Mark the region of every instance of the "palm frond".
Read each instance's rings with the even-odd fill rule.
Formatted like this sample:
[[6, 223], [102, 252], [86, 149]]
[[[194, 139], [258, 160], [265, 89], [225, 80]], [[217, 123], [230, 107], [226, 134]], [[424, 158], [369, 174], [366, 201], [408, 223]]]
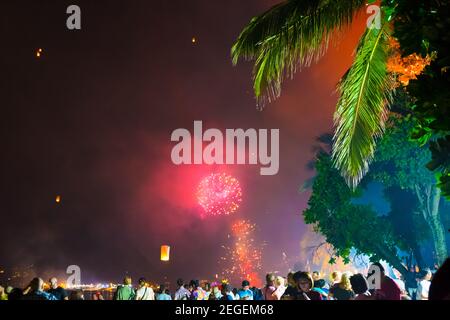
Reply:
[[270, 101], [280, 96], [282, 82], [286, 75], [292, 77], [298, 68], [309, 65], [323, 56], [326, 51], [331, 34], [336, 30], [340, 30], [351, 23], [356, 11], [364, 4], [364, 0], [347, 0], [343, 1], [321, 0], [290, 0], [277, 5], [261, 15], [252, 19], [239, 36], [232, 48], [232, 60], [235, 65], [241, 57], [247, 60], [255, 60], [254, 71], [254, 91], [257, 99], [264, 102], [266, 98]]
[[346, 180], [349, 186], [354, 188], [368, 170], [369, 164], [373, 156], [377, 138], [383, 133], [389, 105], [392, 100], [392, 92], [393, 84], [392, 79], [386, 68], [387, 61], [389, 54], [389, 38], [391, 30], [386, 22], [381, 29], [367, 29], [360, 41], [353, 64], [337, 87], [340, 95], [335, 116], [336, 131], [334, 136], [333, 155], [334, 164]]

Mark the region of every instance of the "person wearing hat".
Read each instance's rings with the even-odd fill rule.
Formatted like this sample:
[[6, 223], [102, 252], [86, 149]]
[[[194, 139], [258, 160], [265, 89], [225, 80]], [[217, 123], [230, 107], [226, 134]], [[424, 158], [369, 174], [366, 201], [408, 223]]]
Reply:
[[245, 280], [242, 283], [242, 289], [239, 290], [238, 293], [240, 300], [253, 300], [253, 293], [250, 289], [250, 285], [249, 281]]

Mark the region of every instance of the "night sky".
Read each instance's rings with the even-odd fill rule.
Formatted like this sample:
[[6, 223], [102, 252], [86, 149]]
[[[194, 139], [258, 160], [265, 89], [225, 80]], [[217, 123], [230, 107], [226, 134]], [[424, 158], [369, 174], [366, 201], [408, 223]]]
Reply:
[[[353, 50], [365, 24], [363, 13], [348, 32], [340, 36], [339, 47], [332, 47], [321, 61], [284, 84], [281, 98], [261, 111], [257, 110], [252, 91], [251, 63], [242, 62], [233, 68], [230, 57], [230, 47], [246, 23], [278, 1], [247, 0], [159, 1], [134, 0], [130, 1], [39, 1], [2, 2], [0, 26], [1, 44], [0, 60], [1, 152], [0, 206], [1, 220], [0, 266], [7, 268], [33, 264], [35, 272], [43, 276], [51, 273], [62, 274], [68, 265], [79, 264], [84, 281], [119, 281], [126, 272], [158, 281], [164, 277], [207, 278], [220, 272], [217, 262], [223, 251], [220, 245], [226, 242], [231, 223], [237, 219], [248, 219], [257, 224], [256, 242], [267, 243], [263, 255], [264, 272], [278, 270], [286, 273], [288, 266], [282, 261], [282, 252], [286, 253], [292, 266], [301, 259], [300, 244], [308, 232], [300, 214], [306, 205], [308, 193], [299, 194], [299, 187], [314, 173], [306, 167], [312, 157], [316, 136], [332, 130], [332, 119], [336, 100], [335, 85], [351, 62]], [[170, 135], [176, 128], [186, 128], [192, 132], [194, 120], [202, 120], [205, 128], [280, 129], [280, 170], [276, 176], [260, 176], [258, 166], [233, 165], [218, 167], [202, 165], [176, 166], [172, 164]], [[205, 176], [214, 172], [227, 172], [239, 180], [243, 189], [243, 203], [234, 215], [202, 219], [194, 195], [197, 184]], [[82, 31], [69, 31], [66, 27], [66, 7], [71, 4], [80, 5], [82, 12]], [[171, 262], [163, 264], [159, 259], [159, 248], [164, 243], [172, 246]], [[36, 57], [37, 48], [43, 48], [41, 58]], [[62, 195], [61, 203], [55, 203], [55, 195]]]

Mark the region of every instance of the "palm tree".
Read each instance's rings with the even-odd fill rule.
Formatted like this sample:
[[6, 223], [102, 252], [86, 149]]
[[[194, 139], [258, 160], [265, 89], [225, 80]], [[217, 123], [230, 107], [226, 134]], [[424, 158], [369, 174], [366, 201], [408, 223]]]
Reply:
[[[286, 76], [292, 77], [296, 71], [308, 66], [322, 57], [326, 51], [332, 34], [343, 29], [351, 24], [355, 14], [365, 6], [365, 0], [287, 0], [251, 20], [241, 33], [232, 48], [232, 60], [235, 65], [240, 58], [254, 61], [254, 90], [258, 105], [270, 102], [280, 95], [282, 82]], [[376, 140], [383, 132], [391, 97], [393, 80], [386, 67], [389, 56], [389, 42], [391, 31], [389, 22], [390, 18], [389, 8], [386, 7], [380, 28], [369, 27], [361, 37], [353, 64], [338, 84], [339, 98], [334, 119], [336, 125], [332, 154], [335, 165], [351, 187], [355, 187], [367, 171], [375, 150]]]

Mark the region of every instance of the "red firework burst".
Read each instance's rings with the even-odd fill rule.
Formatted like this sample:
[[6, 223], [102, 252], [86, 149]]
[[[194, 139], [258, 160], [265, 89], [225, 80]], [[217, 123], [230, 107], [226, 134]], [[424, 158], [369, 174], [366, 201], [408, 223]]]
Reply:
[[204, 208], [206, 215], [213, 215], [230, 214], [236, 211], [239, 207], [240, 203], [242, 200], [242, 193], [240, 185], [237, 179], [224, 173], [212, 174], [202, 179], [197, 189], [197, 194], [198, 203]]

